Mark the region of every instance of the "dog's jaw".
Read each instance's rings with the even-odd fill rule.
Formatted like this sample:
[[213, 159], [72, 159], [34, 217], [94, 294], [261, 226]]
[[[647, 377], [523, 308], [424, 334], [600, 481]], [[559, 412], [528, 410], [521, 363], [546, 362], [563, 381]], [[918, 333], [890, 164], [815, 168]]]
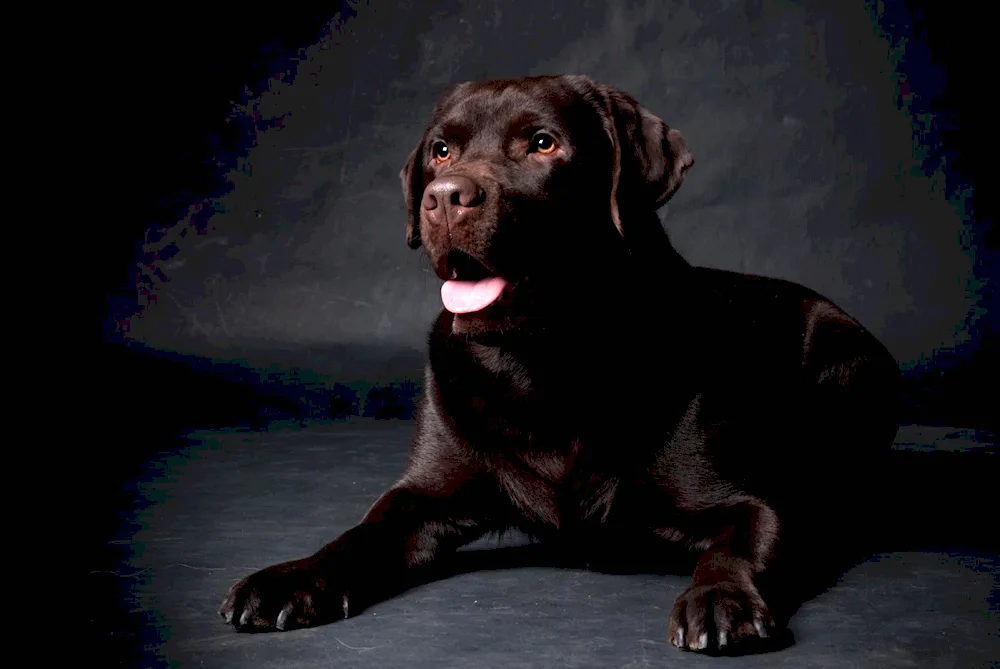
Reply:
[[479, 310], [460, 313], [449, 312], [452, 318], [452, 332], [456, 335], [479, 340], [491, 339], [517, 329], [524, 319], [516, 315], [517, 311], [513, 306], [515, 285], [507, 284], [498, 298], [487, 306]]

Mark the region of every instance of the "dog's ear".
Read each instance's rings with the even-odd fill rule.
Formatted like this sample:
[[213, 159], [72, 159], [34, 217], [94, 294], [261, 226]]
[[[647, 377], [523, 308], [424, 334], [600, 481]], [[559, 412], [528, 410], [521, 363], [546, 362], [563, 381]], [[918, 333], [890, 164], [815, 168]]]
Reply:
[[612, 178], [611, 203], [612, 218], [620, 233], [624, 234], [622, 221], [633, 210], [646, 211], [658, 209], [669, 200], [681, 185], [688, 169], [696, 163], [681, 133], [644, 108], [632, 97], [613, 88], [601, 87], [606, 107], [607, 119], [606, 128], [613, 144], [614, 158]]
[[407, 211], [406, 236], [407, 245], [412, 249], [418, 249], [421, 245], [420, 228], [419, 224], [420, 208], [423, 195], [424, 181], [423, 169], [421, 157], [423, 153], [423, 140], [419, 145], [411, 152], [399, 174], [405, 203]]

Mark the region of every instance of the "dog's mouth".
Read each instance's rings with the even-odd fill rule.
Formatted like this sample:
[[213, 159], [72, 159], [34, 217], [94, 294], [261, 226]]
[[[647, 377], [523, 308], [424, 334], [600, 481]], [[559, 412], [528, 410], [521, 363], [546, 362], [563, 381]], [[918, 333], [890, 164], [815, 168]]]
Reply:
[[457, 314], [463, 314], [481, 311], [499, 300], [509, 282], [497, 275], [477, 259], [459, 250], [453, 250], [448, 254], [447, 267], [451, 273], [451, 279], [445, 281], [441, 289], [441, 297], [445, 308], [450, 312]]

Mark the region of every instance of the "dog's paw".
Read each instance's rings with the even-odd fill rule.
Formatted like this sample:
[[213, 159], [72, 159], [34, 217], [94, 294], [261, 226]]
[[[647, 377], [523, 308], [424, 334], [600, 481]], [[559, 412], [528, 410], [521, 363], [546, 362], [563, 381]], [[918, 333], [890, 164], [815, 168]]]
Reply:
[[711, 584], [691, 586], [680, 595], [674, 605], [669, 622], [668, 637], [671, 644], [680, 649], [712, 653], [738, 652], [749, 645], [749, 641], [766, 639], [775, 636], [776, 625], [765, 603], [753, 585], [734, 582], [719, 582]]
[[334, 575], [324, 565], [309, 559], [304, 559], [271, 566], [250, 575], [233, 586], [220, 607], [219, 614], [239, 631], [282, 631], [295, 628], [315, 626], [348, 617], [348, 594], [345, 588], [339, 587], [331, 580]]

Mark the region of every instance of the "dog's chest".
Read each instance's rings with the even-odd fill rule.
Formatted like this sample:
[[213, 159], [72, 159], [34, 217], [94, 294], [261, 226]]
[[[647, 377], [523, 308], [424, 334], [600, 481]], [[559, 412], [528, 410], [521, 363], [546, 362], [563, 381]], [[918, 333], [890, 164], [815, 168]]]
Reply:
[[548, 448], [528, 448], [516, 454], [504, 465], [497, 469], [499, 481], [514, 506], [530, 524], [537, 523], [556, 528], [582, 524], [599, 523], [607, 518], [617, 486], [617, 480], [597, 473], [589, 464], [580, 441], [572, 441], [565, 449], [555, 450]]
[[534, 447], [533, 439], [529, 436], [529, 448], [518, 454], [518, 459], [532, 473], [544, 480], [555, 485], [561, 485], [571, 478], [572, 474], [577, 473], [577, 463], [582, 446], [579, 441], [574, 440], [564, 452], [552, 451]]

